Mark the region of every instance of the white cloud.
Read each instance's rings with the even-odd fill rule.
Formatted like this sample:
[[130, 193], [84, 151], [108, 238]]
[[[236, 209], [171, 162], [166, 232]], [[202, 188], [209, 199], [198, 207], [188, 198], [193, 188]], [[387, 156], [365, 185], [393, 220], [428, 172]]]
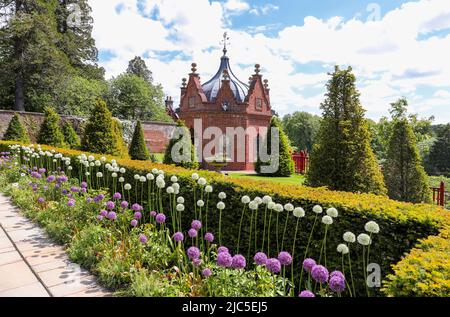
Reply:
[[226, 10], [231, 12], [232, 13], [241, 13], [249, 10], [250, 9], [250, 5], [246, 2], [241, 0], [227, 0], [227, 2], [225, 2], [223, 6], [225, 9]]

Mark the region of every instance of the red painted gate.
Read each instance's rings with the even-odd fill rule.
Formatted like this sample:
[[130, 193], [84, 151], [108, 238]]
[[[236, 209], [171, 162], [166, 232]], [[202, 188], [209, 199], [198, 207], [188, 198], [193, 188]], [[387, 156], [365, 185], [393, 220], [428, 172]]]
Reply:
[[435, 203], [440, 206], [445, 206], [445, 184], [443, 181], [439, 184], [441, 185], [437, 188], [431, 188], [433, 193], [433, 203]]
[[308, 168], [308, 162], [309, 158], [308, 154], [306, 150], [304, 152], [303, 150], [299, 152], [295, 152], [292, 154], [292, 158], [295, 164], [295, 173], [304, 174], [305, 174]]

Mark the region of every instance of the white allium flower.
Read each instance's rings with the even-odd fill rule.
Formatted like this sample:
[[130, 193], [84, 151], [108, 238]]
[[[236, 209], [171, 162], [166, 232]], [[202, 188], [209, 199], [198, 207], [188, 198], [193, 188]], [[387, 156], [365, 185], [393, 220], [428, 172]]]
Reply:
[[129, 190], [133, 187], [128, 183], [124, 185], [124, 189], [127, 190]]
[[21, 177], [25, 177], [26, 174], [25, 173], [21, 173], [20, 175]]
[[163, 176], [164, 178], [164, 173], [166, 173], [162, 170], [158, 170], [158, 174]]
[[151, 172], [154, 174], [158, 174], [158, 169], [154, 168], [153, 168]]
[[241, 202], [244, 204], [248, 204], [251, 200], [249, 196], [246, 195], [241, 198]]
[[270, 201], [267, 206], [268, 209], [270, 210], [274, 209], [276, 204], [274, 203], [276, 202]]
[[145, 180], [147, 180], [145, 176], [140, 176], [139, 181], [143, 183], [147, 181]]
[[269, 196], [267, 195], [262, 198], [263, 202], [263, 203], [267, 205], [268, 204], [272, 201], [272, 198]]
[[333, 221], [332, 217], [331, 217], [327, 215], [326, 215], [322, 217], [322, 223], [324, 223], [326, 225], [330, 225], [334, 222]]
[[96, 177], [100, 178], [103, 177], [103, 173], [101, 172], [97, 172]]
[[352, 234], [354, 233], [348, 231], [343, 234], [343, 240], [346, 242], [350, 243], [354, 243], [356, 240], [355, 234]]
[[263, 199], [257, 196], [254, 198], [254, 200], [258, 205], [262, 204], [263, 201], [261, 200]]
[[300, 207], [296, 207], [293, 211], [293, 215], [298, 218], [300, 218], [305, 216], [305, 212], [303, 208]]
[[103, 156], [99, 159], [103, 162], [105, 162], [106, 161], [106, 157]]
[[197, 203], [198, 208], [199, 207], [203, 207], [204, 205], [204, 201], [202, 200], [198, 200]]
[[173, 183], [172, 186], [174, 189], [176, 191], [180, 189], [180, 185], [177, 183]]
[[88, 172], [86, 172], [85, 175], [88, 176], [91, 174]]
[[205, 178], [199, 178], [198, 180], [198, 184], [202, 186], [206, 185], [207, 182]]
[[106, 163], [105, 166], [106, 170], [107, 169], [111, 168], [111, 164], [110, 163]]
[[111, 164], [114, 165], [118, 164], [117, 163], [117, 162], [114, 158], [112, 161], [111, 159]]
[[174, 194], [177, 195], [180, 193], [179, 189], [174, 188]]
[[123, 183], [125, 181], [124, 177], [121, 177], [117, 180], [121, 183]]
[[172, 186], [168, 186], [166, 189], [166, 192], [169, 194], [173, 194], [174, 192], [174, 188]]
[[362, 233], [358, 235], [357, 238], [358, 243], [364, 246], [367, 246], [371, 244], [371, 241], [370, 236], [364, 233]]
[[154, 180], [154, 178], [155, 178], [153, 174], [149, 173], [146, 175], [146, 178], [149, 180]]
[[328, 216], [332, 217], [333, 218], [334, 218], [338, 217], [338, 213], [337, 209], [332, 207], [333, 208], [328, 208], [326, 212]]
[[226, 199], [226, 197], [227, 197], [225, 192], [220, 192], [218, 195], [219, 199]]
[[192, 179], [194, 180], [198, 180], [199, 179], [199, 175], [197, 173], [193, 173], [191, 176]]
[[249, 207], [251, 210], [255, 210], [258, 209], [258, 205], [257, 201], [254, 200], [249, 203]]
[[178, 180], [177, 176], [173, 175], [174, 176], [171, 176], [170, 180], [172, 181], [170, 182], [176, 183]]
[[177, 203], [182, 204], [184, 204], [185, 200], [184, 198], [180, 196], [180, 197], [177, 198]]
[[116, 178], [118, 176], [117, 173], [113, 172], [111, 175], [111, 177]]
[[66, 164], [67, 166], [71, 164], [70, 160], [66, 160], [65, 162], [65, 166]]
[[283, 205], [278, 203], [276, 205], [275, 203], [274, 210], [277, 212], [282, 212], [284, 209]]
[[165, 181], [161, 178], [157, 178], [156, 183], [157, 187], [160, 188], [164, 188], [165, 186]]
[[365, 224], [365, 230], [370, 233], [379, 233], [380, 229], [378, 224], [377, 223], [373, 221], [370, 221]]
[[139, 180], [140, 179], [140, 175], [136, 174], [135, 173], [134, 178], [135, 180]]
[[289, 212], [293, 211], [294, 210], [294, 206], [290, 203], [288, 203], [284, 205], [284, 209]]
[[97, 160], [94, 162], [95, 166], [99, 167], [97, 166], [101, 166], [101, 162], [98, 160]]
[[72, 166], [68, 166], [68, 170], [72, 170], [74, 168]]
[[319, 205], [315, 205], [313, 208], [313, 212], [317, 214], [321, 214], [323, 210], [321, 206]]
[[90, 161], [94, 161], [95, 160], [94, 156], [90, 155], [88, 157], [89, 162]]
[[213, 191], [213, 187], [211, 185], [207, 185], [206, 187], [205, 185], [205, 192], [207, 193], [211, 193]]
[[225, 203], [221, 201], [217, 203], [217, 209], [221, 210], [225, 209]]
[[119, 171], [122, 175], [123, 174], [126, 172], [126, 169], [122, 167], [122, 168], [119, 169]]
[[185, 210], [185, 206], [181, 203], [179, 203], [178, 205], [177, 203], [176, 210], [180, 212], [181, 212]]
[[56, 163], [57, 161], [57, 159], [53, 159], [53, 163]]
[[349, 253], [349, 249], [347, 245], [343, 244], [339, 244], [337, 247], [337, 252], [338, 252], [344, 255]]

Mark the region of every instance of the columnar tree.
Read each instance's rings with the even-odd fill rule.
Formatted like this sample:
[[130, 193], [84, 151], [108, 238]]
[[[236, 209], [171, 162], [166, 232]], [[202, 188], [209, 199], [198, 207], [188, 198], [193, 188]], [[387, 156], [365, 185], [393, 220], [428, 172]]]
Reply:
[[[193, 169], [197, 169], [199, 166], [198, 160], [195, 147], [192, 143], [190, 132], [182, 120], [178, 120], [176, 129], [173, 136], [170, 140], [165, 152], [163, 162], [165, 164], [174, 164], [177, 166]], [[172, 154], [172, 149], [178, 157], [174, 158]]]
[[129, 61], [128, 67], [126, 71], [127, 74], [132, 74], [137, 76], [143, 79], [150, 84], [152, 84], [153, 80], [152, 72], [149, 70], [145, 62], [141, 57], [137, 56], [136, 57]]
[[38, 143], [43, 144], [49, 145], [57, 147], [64, 147], [65, 145], [64, 136], [60, 128], [61, 120], [58, 114], [50, 107], [44, 107], [44, 120], [41, 126], [38, 138]]
[[442, 175], [450, 177], [450, 124], [447, 124], [439, 130], [436, 141], [433, 145], [430, 152], [428, 160], [427, 168], [431, 174], [436, 175]]
[[73, 128], [72, 124], [68, 121], [66, 121], [63, 126], [62, 130], [64, 137], [65, 142], [68, 147], [72, 149], [79, 149], [81, 144], [79, 136], [77, 134]]
[[144, 134], [140, 120], [138, 120], [135, 127], [132, 139], [129, 150], [129, 156], [134, 160], [149, 160], [150, 158], [150, 154], [148, 149], [144, 138]]
[[394, 121], [393, 131], [389, 143], [386, 161], [384, 165], [384, 173], [389, 197], [396, 200], [411, 202], [415, 203], [426, 202], [430, 202], [430, 191], [428, 182], [428, 178], [423, 167], [420, 155], [417, 146], [413, 130], [406, 118], [396, 118]]
[[[295, 172], [295, 168], [294, 163], [292, 159], [292, 149], [290, 145], [290, 141], [284, 132], [280, 120], [274, 116], [271, 120], [268, 129], [267, 134], [263, 141], [263, 144], [258, 145], [258, 148], [262, 147], [261, 151], [266, 151], [269, 156], [278, 155], [278, 168], [273, 172], [265, 173], [262, 166], [268, 166], [273, 164], [272, 159], [271, 158], [268, 162], [264, 162], [261, 157], [258, 149], [257, 161], [255, 165], [255, 171], [259, 174], [266, 176], [283, 177], [288, 177]], [[272, 153], [271, 148], [272, 141], [278, 142], [278, 154]], [[278, 132], [278, 136], [274, 136], [272, 139], [272, 129], [276, 129]]]
[[331, 77], [327, 84], [326, 100], [321, 104], [323, 118], [316, 142], [310, 157], [310, 165], [307, 177], [308, 184], [312, 186], [327, 186], [331, 189], [355, 192], [368, 192], [378, 194], [385, 194], [386, 190], [382, 174], [371, 147], [371, 137], [367, 121], [364, 116], [365, 111], [359, 102], [359, 93], [355, 86], [356, 79], [350, 67], [343, 71], [336, 65], [334, 73], [329, 74]]
[[19, 115], [16, 113], [11, 119], [9, 123], [8, 127], [3, 137], [3, 140], [14, 141], [16, 141], [24, 143], [28, 143], [30, 142], [28, 134], [25, 127], [24, 127], [20, 121]]

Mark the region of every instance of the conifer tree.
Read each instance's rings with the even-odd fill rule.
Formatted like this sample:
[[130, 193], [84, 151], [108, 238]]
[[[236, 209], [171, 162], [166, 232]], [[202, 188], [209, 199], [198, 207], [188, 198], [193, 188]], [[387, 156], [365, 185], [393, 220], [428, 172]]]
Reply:
[[7, 129], [3, 137], [3, 140], [12, 141], [16, 141], [24, 143], [28, 143], [30, 142], [28, 134], [25, 127], [24, 127], [20, 121], [19, 115], [16, 112], [13, 117], [12, 117], [10, 121]]
[[67, 122], [64, 123], [62, 130], [64, 137], [65, 142], [68, 147], [72, 149], [79, 149], [80, 147], [80, 139], [79, 137], [73, 128], [71, 123], [67, 121]]
[[[292, 150], [290, 145], [290, 141], [284, 132], [280, 120], [276, 117], [272, 117], [268, 127], [267, 135], [264, 139], [263, 144], [259, 144], [264, 148], [261, 150], [265, 151], [269, 155], [276, 155], [271, 153], [271, 147], [272, 141], [276, 141], [279, 145], [278, 150], [278, 168], [275, 167], [276, 171], [269, 173], [265, 173], [262, 167], [272, 165], [273, 162], [269, 161], [264, 163], [259, 154], [257, 154], [257, 161], [255, 165], [255, 171], [259, 174], [266, 176], [283, 177], [288, 177], [294, 173], [295, 169], [294, 163], [292, 159]], [[272, 140], [272, 128], [278, 129], [278, 137], [274, 136], [274, 140]]]
[[58, 114], [50, 107], [44, 107], [44, 120], [41, 126], [38, 138], [38, 144], [44, 144], [49, 145], [57, 147], [65, 147], [64, 136], [60, 128], [61, 120]]
[[331, 189], [355, 192], [366, 192], [385, 195], [386, 191], [382, 174], [371, 147], [371, 137], [367, 121], [364, 116], [365, 111], [362, 107], [359, 100], [359, 93], [355, 86], [356, 79], [350, 66], [347, 70], [341, 70], [336, 65], [334, 73], [329, 74], [331, 77], [327, 84], [326, 99], [321, 105], [323, 119], [310, 159], [310, 166], [307, 175], [307, 183], [312, 186], [326, 186]]
[[[186, 168], [193, 169], [197, 169], [199, 166], [195, 147], [192, 143], [189, 130], [185, 125], [183, 121], [178, 120], [177, 125], [177, 129], [173, 138], [170, 140], [165, 152], [163, 163], [166, 164], [173, 164]], [[176, 153], [179, 154], [179, 160], [172, 157], [172, 148], [176, 145], [179, 151]], [[184, 153], [183, 150], [188, 150], [188, 153]]]
[[136, 124], [132, 139], [129, 150], [129, 156], [134, 160], [149, 160], [150, 158], [150, 154], [145, 141], [144, 137], [144, 133], [141, 124], [140, 120], [138, 120]]
[[431, 175], [443, 175], [450, 178], [450, 124], [447, 124], [441, 128], [437, 135], [437, 140], [433, 145], [430, 152], [428, 159], [427, 169]]
[[428, 178], [423, 167], [420, 155], [417, 147], [416, 140], [413, 130], [406, 118], [395, 119], [393, 130], [389, 143], [386, 161], [384, 165], [384, 174], [389, 196], [392, 199], [416, 203], [425, 202], [430, 202], [430, 191], [428, 183]]

